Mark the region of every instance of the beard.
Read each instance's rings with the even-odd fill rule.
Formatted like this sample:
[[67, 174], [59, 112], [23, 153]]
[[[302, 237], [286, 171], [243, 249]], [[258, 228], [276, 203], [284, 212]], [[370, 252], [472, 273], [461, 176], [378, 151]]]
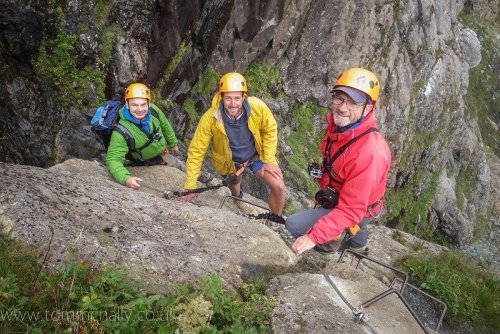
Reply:
[[345, 127], [351, 124], [355, 123], [355, 121], [349, 116], [345, 117], [341, 116], [336, 113], [333, 113], [333, 118], [334, 122], [337, 127]]

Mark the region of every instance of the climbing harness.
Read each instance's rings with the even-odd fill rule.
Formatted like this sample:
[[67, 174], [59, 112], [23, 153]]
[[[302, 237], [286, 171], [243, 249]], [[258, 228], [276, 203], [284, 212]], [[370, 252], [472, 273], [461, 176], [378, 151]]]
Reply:
[[334, 179], [334, 171], [332, 170], [333, 164], [340, 155], [347, 150], [347, 148], [351, 145], [356, 141], [365, 135], [371, 132], [378, 132], [378, 129], [374, 128], [370, 128], [359, 135], [355, 137], [350, 140], [336, 151], [334, 155], [330, 157], [330, 151], [333, 141], [328, 137], [325, 150], [325, 155], [323, 158], [323, 169], [327, 174], [329, 178], [330, 182], [328, 183], [335, 182], [340, 182]]

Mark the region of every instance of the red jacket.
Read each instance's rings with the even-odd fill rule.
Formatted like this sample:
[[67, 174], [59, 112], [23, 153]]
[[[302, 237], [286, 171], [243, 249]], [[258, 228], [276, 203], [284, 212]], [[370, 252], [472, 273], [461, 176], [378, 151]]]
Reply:
[[[334, 181], [330, 180], [329, 174], [325, 171], [322, 177], [317, 180], [321, 190], [329, 186], [336, 189], [339, 193], [339, 201], [337, 206], [328, 214], [319, 219], [307, 234], [317, 244], [325, 243], [339, 236], [345, 229], [356, 225], [365, 217], [369, 217], [368, 207], [382, 199], [386, 189], [387, 174], [391, 164], [391, 155], [389, 147], [382, 135], [376, 131], [362, 136], [353, 143], [333, 162], [331, 170]], [[335, 126], [331, 112], [327, 116], [328, 125], [320, 145], [320, 151], [324, 159], [328, 137], [332, 142], [330, 149], [330, 157], [334, 155], [341, 147], [351, 139], [371, 128], [377, 128], [374, 112], [370, 112], [362, 122], [355, 128], [342, 133], [335, 133]], [[378, 213], [381, 209], [381, 205], [376, 205], [370, 210], [372, 215]]]

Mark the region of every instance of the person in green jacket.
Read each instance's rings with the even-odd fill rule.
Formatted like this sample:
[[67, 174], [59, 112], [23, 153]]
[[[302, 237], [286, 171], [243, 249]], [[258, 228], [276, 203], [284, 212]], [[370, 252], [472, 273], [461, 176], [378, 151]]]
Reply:
[[[124, 163], [128, 159], [131, 165], [153, 165], [160, 164], [170, 166], [185, 171], [185, 163], [176, 158], [179, 151], [178, 142], [172, 127], [165, 115], [157, 106], [151, 103], [151, 91], [147, 86], [141, 83], [132, 83], [125, 91], [125, 104], [120, 110], [118, 124], [127, 129], [133, 138], [136, 150], [131, 151], [124, 136], [115, 129], [112, 133], [106, 156], [106, 164], [111, 175], [121, 184], [134, 189], [139, 189], [142, 179], [131, 175], [130, 171], [126, 168]], [[203, 174], [200, 178], [200, 182], [210, 182], [211, 175]]]

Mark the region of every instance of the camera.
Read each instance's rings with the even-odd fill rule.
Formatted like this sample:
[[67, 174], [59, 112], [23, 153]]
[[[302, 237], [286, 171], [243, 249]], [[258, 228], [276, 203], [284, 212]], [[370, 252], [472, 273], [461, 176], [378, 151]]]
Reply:
[[152, 137], [151, 135], [152, 140], [157, 141], [161, 140], [162, 138], [162, 134], [159, 132], [156, 132], [152, 133]]
[[328, 187], [326, 188], [318, 191], [315, 195], [315, 199], [318, 205], [325, 209], [332, 209], [338, 204], [338, 200], [339, 194], [334, 188]]
[[308, 167], [308, 171], [311, 176], [315, 178], [320, 178], [323, 174], [323, 173], [318, 163], [310, 163]]

